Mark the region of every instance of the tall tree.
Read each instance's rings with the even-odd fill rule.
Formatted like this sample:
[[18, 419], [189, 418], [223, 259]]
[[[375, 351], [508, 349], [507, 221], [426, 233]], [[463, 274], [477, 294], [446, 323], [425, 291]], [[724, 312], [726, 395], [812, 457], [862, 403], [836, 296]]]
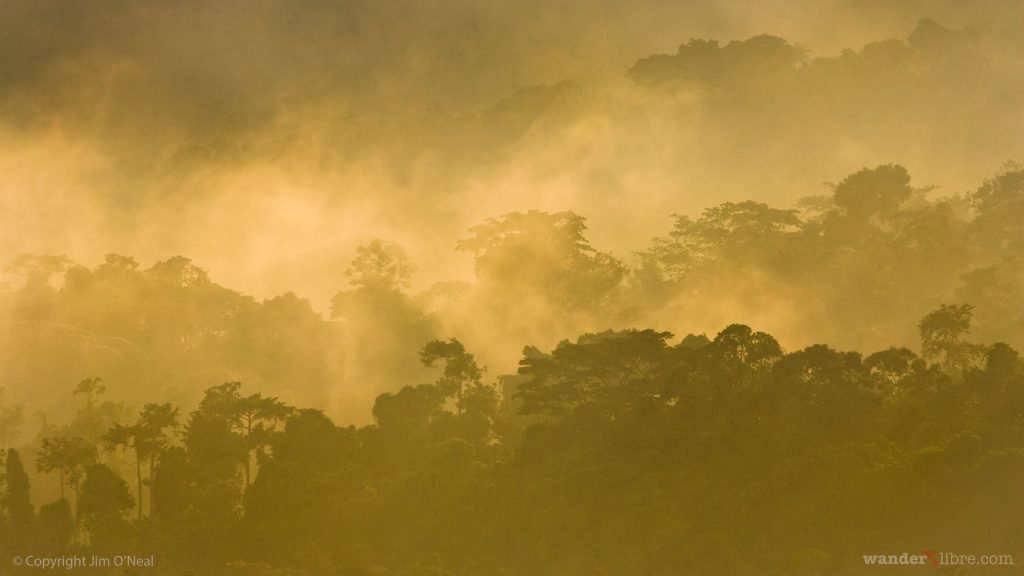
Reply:
[[962, 370], [968, 367], [982, 351], [981, 347], [964, 341], [963, 337], [970, 332], [974, 306], [967, 304], [944, 305], [923, 317], [918, 325], [920, 333], [923, 354], [926, 358], [939, 359], [947, 370]]
[[467, 352], [461, 342], [454, 337], [447, 341], [437, 340], [430, 341], [421, 349], [420, 356], [421, 362], [426, 366], [431, 367], [439, 360], [444, 361], [444, 372], [436, 383], [447, 397], [455, 396], [459, 413], [463, 410], [463, 391], [470, 386], [479, 386], [484, 372], [477, 364], [473, 355]]
[[357, 248], [357, 255], [345, 272], [350, 288], [337, 293], [331, 300], [332, 332], [337, 339], [337, 354], [343, 356], [342, 373], [343, 379], [360, 382], [359, 392], [342, 390], [335, 391], [357, 402], [365, 402], [379, 392], [400, 388], [421, 373], [421, 367], [408, 350], [435, 336], [435, 321], [422, 304], [407, 293], [414, 266], [402, 247], [391, 242], [374, 240]]
[[44, 438], [42, 448], [37, 457], [36, 463], [38, 471], [46, 473], [57, 471], [59, 476], [61, 500], [65, 499], [65, 480], [77, 492], [85, 467], [95, 461], [97, 457], [96, 446], [80, 437], [68, 438], [64, 437]]
[[5, 477], [6, 489], [2, 501], [6, 509], [11, 523], [15, 530], [26, 530], [32, 524], [34, 516], [33, 506], [31, 505], [29, 480], [18, 453], [14, 448], [8, 448], [5, 463]]
[[134, 452], [136, 463], [137, 489], [138, 519], [142, 520], [142, 488], [143, 484], [142, 473], [142, 461], [145, 448], [145, 437], [146, 431], [135, 425], [129, 425], [115, 424], [104, 437], [107, 448], [112, 450], [119, 447], [126, 450], [131, 448]]
[[132, 425], [115, 424], [103, 438], [109, 450], [119, 447], [126, 449], [132, 449], [135, 454], [137, 483], [138, 509], [138, 519], [143, 517], [143, 493], [142, 462], [148, 458], [151, 478], [155, 461], [159, 453], [167, 447], [166, 429], [176, 427], [178, 409], [172, 407], [169, 403], [161, 404], [150, 403], [145, 405], [136, 423]]
[[82, 486], [78, 512], [83, 522], [93, 537], [94, 543], [98, 540], [103, 543], [114, 539], [123, 531], [125, 523], [125, 515], [134, 503], [127, 484], [117, 473], [103, 463], [92, 463], [85, 469], [85, 479]]
[[283, 421], [292, 412], [292, 408], [275, 397], [266, 397], [258, 393], [245, 396], [240, 394], [241, 382], [229, 382], [206, 390], [199, 409], [205, 415], [221, 418], [230, 425], [231, 429], [242, 438], [247, 451], [244, 463], [244, 479], [246, 488], [251, 484], [251, 461], [253, 452], [259, 453], [267, 444], [267, 435], [276, 423]]

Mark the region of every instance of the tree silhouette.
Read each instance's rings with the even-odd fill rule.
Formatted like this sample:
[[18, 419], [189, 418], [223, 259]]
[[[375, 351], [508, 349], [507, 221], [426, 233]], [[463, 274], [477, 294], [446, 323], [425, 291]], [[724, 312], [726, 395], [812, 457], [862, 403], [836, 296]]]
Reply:
[[415, 269], [404, 249], [398, 244], [377, 239], [357, 248], [357, 255], [345, 273], [352, 285], [358, 288], [374, 288], [390, 290], [395, 290], [408, 287], [411, 275]]
[[80, 395], [84, 396], [89, 404], [93, 403], [97, 397], [101, 395], [106, 391], [106, 387], [102, 382], [102, 378], [88, 378], [80, 381], [76, 386], [72, 395]]
[[859, 220], [865, 220], [873, 216], [890, 217], [911, 194], [910, 177], [905, 168], [898, 165], [889, 164], [870, 169], [863, 169], [847, 177], [837, 185], [834, 191], [834, 200], [836, 205], [852, 218]]
[[160, 452], [166, 448], [167, 442], [164, 431], [177, 426], [177, 408], [173, 408], [169, 403], [161, 404], [150, 403], [144, 406], [136, 423], [132, 425], [115, 424], [103, 437], [108, 449], [122, 448], [134, 451], [136, 463], [138, 517], [141, 521], [143, 514], [143, 492], [142, 461], [149, 458], [150, 474], [152, 478], [154, 463]]
[[108, 449], [112, 450], [119, 447], [126, 450], [131, 448], [135, 454], [136, 465], [137, 487], [138, 518], [142, 520], [142, 488], [143, 484], [142, 473], [142, 460], [147, 449], [146, 444], [148, 432], [136, 425], [131, 426], [127, 425], [115, 424], [103, 437]]
[[64, 549], [71, 541], [75, 532], [75, 521], [67, 500], [62, 499], [39, 507], [38, 515], [40, 531], [44, 536], [46, 544], [55, 549]]
[[614, 315], [622, 312], [616, 306], [628, 269], [612, 254], [595, 249], [585, 237], [586, 219], [572, 212], [549, 213], [537, 210], [525, 212], [513, 212], [470, 228], [468, 236], [457, 243], [456, 250], [472, 253], [477, 280], [473, 300], [479, 302], [477, 309], [494, 316], [493, 321], [502, 325], [518, 338], [531, 339], [549, 331], [558, 332], [577, 322], [579, 315], [594, 314]]
[[963, 370], [972, 363], [979, 350], [977, 346], [963, 341], [962, 337], [970, 332], [973, 306], [968, 304], [944, 305], [923, 317], [918, 325], [920, 331], [922, 348], [925, 357], [940, 360], [947, 369]]
[[95, 461], [97, 457], [97, 453], [95, 445], [79, 437], [67, 438], [63, 437], [43, 438], [42, 447], [36, 461], [38, 470], [47, 473], [57, 470], [59, 477], [61, 500], [65, 499], [64, 485], [66, 479], [72, 488], [77, 492], [85, 467]]
[[30, 491], [29, 480], [21, 461], [18, 451], [10, 447], [6, 453], [4, 477], [6, 488], [2, 501], [14, 530], [26, 531], [33, 522], [34, 513], [30, 498]]
[[433, 340], [424, 345], [420, 352], [420, 360], [424, 365], [429, 367], [439, 360], [444, 360], [444, 371], [436, 384], [446, 396], [455, 396], [457, 409], [460, 413], [463, 409], [462, 401], [464, 389], [470, 386], [479, 386], [484, 371], [476, 364], [473, 355], [466, 352], [463, 345], [455, 337], [447, 341]]
[[134, 504], [127, 483], [105, 464], [93, 463], [86, 467], [84, 480], [82, 485], [78, 511], [85, 526], [93, 536], [93, 543], [114, 544], [121, 538], [126, 529], [125, 516]]
[[241, 382], [229, 382], [209, 389], [205, 393], [199, 409], [204, 414], [223, 419], [241, 438], [246, 449], [246, 455], [244, 463], [244, 487], [251, 485], [251, 457], [253, 452], [260, 453], [263, 447], [267, 445], [268, 440], [267, 436], [276, 422], [282, 421], [292, 413], [292, 408], [274, 397], [265, 397], [258, 393], [243, 397], [239, 391], [241, 387]]
[[619, 332], [607, 331], [602, 333], [581, 335], [576, 342], [561, 341], [549, 355], [533, 347], [526, 347], [519, 368], [519, 373], [529, 379], [520, 385], [518, 395], [523, 401], [522, 410], [523, 414], [564, 414], [577, 406], [602, 399], [612, 390], [649, 377], [667, 351], [666, 342], [673, 334], [649, 330], [627, 330]]

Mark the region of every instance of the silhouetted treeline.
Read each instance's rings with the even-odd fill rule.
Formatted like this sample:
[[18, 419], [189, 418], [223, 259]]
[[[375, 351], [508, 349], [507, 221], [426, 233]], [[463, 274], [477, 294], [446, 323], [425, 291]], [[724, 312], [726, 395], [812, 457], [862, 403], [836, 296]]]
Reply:
[[[1008, 344], [980, 345], [969, 340], [971, 306], [946, 304], [918, 322], [923, 357], [906, 348], [890, 348], [866, 356], [818, 345], [787, 353], [770, 334], [731, 324], [711, 339], [691, 334], [673, 346], [670, 332], [627, 330], [586, 334], [546, 351], [526, 346], [516, 374], [490, 379], [458, 339], [430, 341], [420, 349], [419, 362], [439, 368], [437, 380], [376, 397], [373, 425], [339, 427], [320, 410], [294, 407], [233, 382], [209, 388], [188, 416], [157, 398], [123, 422], [110, 422], [100, 437], [42, 437], [34, 463], [48, 483], [60, 482], [61, 498], [35, 506], [30, 500], [26, 450], [9, 449], [5, 459], [3, 552], [9, 555], [68, 553], [156, 555], [154, 574], [638, 574], [858, 574], [862, 553], [921, 548], [1021, 552], [1024, 509], [1018, 493], [1024, 479], [1024, 363]], [[104, 410], [102, 381], [88, 378], [72, 391], [82, 399], [75, 420], [95, 420]]]

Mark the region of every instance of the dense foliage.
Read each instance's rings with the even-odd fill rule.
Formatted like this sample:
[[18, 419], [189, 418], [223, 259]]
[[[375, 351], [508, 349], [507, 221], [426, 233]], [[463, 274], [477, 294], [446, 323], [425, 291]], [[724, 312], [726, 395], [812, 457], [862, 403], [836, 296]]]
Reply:
[[[60, 470], [74, 486], [73, 496], [34, 510], [28, 499], [28, 480], [16, 450], [7, 452], [4, 502], [6, 553], [83, 551], [156, 555], [160, 574], [277, 574], [271, 567], [286, 567], [300, 574], [651, 574], [705, 573], [855, 574], [861, 553], [919, 548], [1020, 550], [1023, 512], [1018, 494], [1024, 478], [1024, 363], [1008, 344], [982, 346], [963, 341], [970, 327], [970, 308], [947, 306], [920, 321], [922, 347], [934, 351], [932, 364], [906, 348], [891, 348], [866, 356], [818, 345], [787, 353], [772, 336], [739, 324], [726, 327], [713, 340], [691, 335], [672, 346], [670, 333], [639, 329], [586, 334], [546, 352], [527, 346], [518, 373], [490, 382], [459, 340], [430, 341], [420, 351], [423, 364], [444, 364], [438, 380], [378, 396], [372, 426], [340, 428], [319, 410], [293, 408], [272, 397], [244, 393], [237, 381], [210, 388], [178, 434], [177, 409], [147, 403], [134, 425], [114, 424], [106, 434], [108, 449], [131, 448], [139, 476], [134, 487], [98, 459], [95, 447], [80, 438], [46, 438], [39, 461], [41, 471]], [[91, 402], [78, 410], [81, 418], [98, 408]]]

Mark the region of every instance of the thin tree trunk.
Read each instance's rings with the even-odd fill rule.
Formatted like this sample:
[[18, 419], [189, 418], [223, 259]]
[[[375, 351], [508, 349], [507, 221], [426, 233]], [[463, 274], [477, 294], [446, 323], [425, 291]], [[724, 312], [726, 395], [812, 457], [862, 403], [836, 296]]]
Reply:
[[149, 491], [150, 499], [149, 504], [149, 508], [150, 516], [152, 517], [154, 513], [153, 483], [154, 477], [154, 471], [155, 465], [154, 463], [156, 454], [155, 453], [150, 456], [149, 467], [149, 478], [150, 484]]
[[143, 515], [142, 486], [141, 458], [137, 450], [136, 452], [137, 468], [138, 506], [138, 519], [142, 521]]
[[75, 504], [74, 508], [73, 521], [74, 528], [72, 536], [72, 544], [77, 544], [83, 541], [80, 516], [79, 511], [79, 502], [80, 500], [81, 482], [73, 486], [74, 490]]
[[64, 479], [63, 470], [59, 470], [60, 491], [61, 499], [61, 500], [65, 500], [64, 481]]
[[250, 471], [251, 451], [248, 446], [248, 443], [251, 438], [252, 428], [252, 422], [251, 418], [247, 420], [246, 452], [245, 465], [245, 490], [246, 492], [250, 484]]

